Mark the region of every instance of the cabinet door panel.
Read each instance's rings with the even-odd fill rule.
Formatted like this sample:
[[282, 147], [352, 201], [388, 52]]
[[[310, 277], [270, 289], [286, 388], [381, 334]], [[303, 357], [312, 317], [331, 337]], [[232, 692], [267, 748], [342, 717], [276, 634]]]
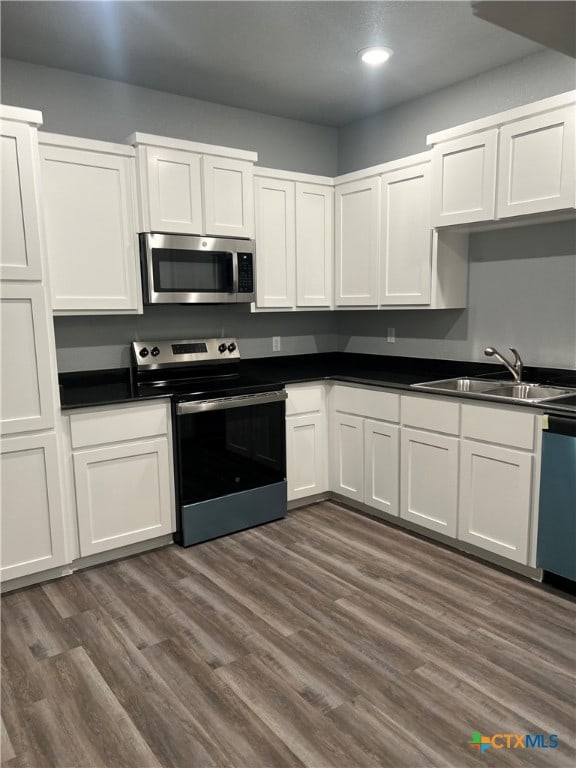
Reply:
[[378, 271], [379, 249], [379, 179], [371, 178], [366, 180], [339, 185], [335, 190], [336, 252], [336, 305], [378, 305]]
[[462, 540], [515, 561], [526, 564], [528, 559], [528, 537], [531, 513], [532, 455], [517, 451], [464, 440], [461, 449], [461, 473], [459, 531], [458, 538]]
[[293, 307], [295, 302], [295, 191], [293, 182], [257, 177], [255, 181], [256, 234], [257, 252], [256, 276], [257, 290], [257, 306], [262, 307]]
[[451, 537], [456, 537], [458, 492], [458, 439], [404, 428], [402, 432], [401, 465], [401, 502], [400, 517]]
[[502, 127], [499, 139], [498, 190], [498, 218], [535, 213], [572, 207], [575, 203], [575, 157], [574, 106], [520, 121]]
[[166, 437], [152, 440], [77, 452], [73, 455], [81, 555], [84, 556], [117, 548], [172, 532], [171, 515], [171, 493], [168, 443]]
[[134, 193], [135, 187], [135, 171], [133, 158], [46, 145], [41, 147], [43, 182], [43, 196], [53, 309], [67, 311], [137, 311], [139, 286], [138, 271], [138, 250]]
[[2, 296], [0, 300], [0, 322], [2, 357], [2, 364], [0, 368], [1, 430], [3, 434], [44, 429], [54, 427], [54, 396], [49, 334], [47, 324], [48, 318], [43, 289], [40, 285], [20, 285], [8, 283], [2, 286]]
[[332, 301], [333, 229], [333, 189], [326, 187], [298, 182], [296, 186], [296, 264], [297, 286], [297, 306], [330, 306]]
[[432, 226], [435, 227], [489, 220], [495, 217], [496, 178], [496, 155], [498, 135], [497, 129], [491, 129], [468, 136], [439, 144], [433, 148], [432, 157]]
[[3, 439], [1, 450], [1, 473], [2, 479], [0, 499], [2, 512], [1, 525], [1, 570], [2, 580], [17, 578], [63, 565], [66, 561], [60, 485], [59, 479], [56, 436], [52, 434], [44, 434]]
[[363, 419], [335, 412], [332, 418], [332, 429], [330, 439], [332, 454], [332, 477], [331, 486], [333, 491], [358, 501], [364, 501], [364, 452]]
[[327, 490], [327, 447], [324, 415], [318, 414], [302, 415], [287, 418], [287, 461], [288, 499], [291, 500], [321, 493]]
[[0, 166], [2, 170], [0, 177], [1, 222], [0, 233], [0, 279], [41, 280], [42, 276], [37, 183], [37, 146], [33, 138], [37, 132], [30, 126], [9, 121], [2, 121], [0, 140]]
[[249, 162], [208, 156], [203, 158], [204, 179], [205, 230], [208, 235], [239, 237], [254, 237], [253, 176], [253, 165]]
[[150, 230], [155, 231], [188, 234], [205, 234], [202, 206], [201, 181], [201, 155], [183, 151], [146, 147], [146, 164]]
[[384, 305], [395, 304], [429, 304], [431, 288], [431, 262], [432, 232], [430, 220], [430, 164], [418, 166], [382, 176], [381, 181], [381, 216], [382, 230], [381, 253], [381, 290], [380, 303]]
[[399, 472], [400, 468], [399, 445], [399, 427], [377, 421], [365, 420], [364, 425], [365, 455], [365, 503], [374, 508], [395, 516], [399, 515]]

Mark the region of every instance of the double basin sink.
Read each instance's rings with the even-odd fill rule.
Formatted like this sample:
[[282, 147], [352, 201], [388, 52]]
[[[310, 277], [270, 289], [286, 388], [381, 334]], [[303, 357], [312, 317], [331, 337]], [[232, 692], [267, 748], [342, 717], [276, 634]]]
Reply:
[[477, 394], [498, 400], [531, 402], [536, 403], [545, 402], [570, 395], [576, 394], [576, 390], [552, 386], [544, 386], [528, 383], [512, 383], [505, 381], [499, 381], [462, 377], [421, 383], [412, 385], [414, 388], [439, 392], [444, 392]]

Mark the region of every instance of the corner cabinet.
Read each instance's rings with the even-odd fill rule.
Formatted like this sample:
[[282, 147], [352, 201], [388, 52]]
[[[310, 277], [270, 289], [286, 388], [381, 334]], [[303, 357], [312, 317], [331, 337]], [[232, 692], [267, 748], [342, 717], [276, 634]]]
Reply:
[[73, 413], [69, 418], [80, 551], [82, 557], [104, 552], [172, 533], [174, 529], [174, 488], [171, 449], [169, 404], [162, 401]]
[[253, 167], [258, 155], [253, 152], [139, 133], [134, 133], [126, 141], [136, 147], [139, 187], [140, 231], [156, 231], [170, 233], [250, 238], [254, 236], [253, 181]]
[[576, 204], [575, 114], [576, 110], [576, 91], [572, 91], [427, 136], [427, 143], [432, 146], [432, 227], [458, 226], [530, 215], [564, 211], [564, 217]]
[[308, 308], [332, 308], [333, 244], [333, 192], [331, 179], [256, 167], [255, 172], [255, 211], [257, 254], [257, 308], [299, 309]]
[[40, 147], [42, 163], [42, 191], [48, 258], [50, 266], [52, 307], [56, 314], [113, 314], [142, 312], [137, 231], [135, 153], [130, 147], [51, 134], [40, 134]]

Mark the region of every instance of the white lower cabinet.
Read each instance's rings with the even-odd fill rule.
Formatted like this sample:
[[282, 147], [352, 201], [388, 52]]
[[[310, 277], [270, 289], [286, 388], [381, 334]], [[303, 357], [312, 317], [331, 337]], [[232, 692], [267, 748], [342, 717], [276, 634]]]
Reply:
[[296, 385], [287, 388], [286, 450], [287, 466], [288, 500], [290, 501], [323, 493], [328, 490], [328, 442], [326, 416], [326, 389], [324, 385]]
[[360, 417], [336, 412], [331, 422], [331, 426], [332, 476], [331, 489], [335, 492], [359, 502], [364, 502], [364, 420]]
[[461, 447], [459, 539], [520, 563], [526, 563], [528, 555], [529, 525], [531, 517], [532, 455], [508, 448], [464, 440]]
[[168, 407], [164, 402], [130, 407], [109, 408], [75, 414], [70, 417], [71, 437], [80, 556], [92, 555], [169, 534], [174, 530], [172, 465], [168, 429], [169, 420]]
[[22, 577], [64, 565], [66, 561], [65, 543], [56, 436], [51, 432], [3, 439], [0, 454], [2, 484], [0, 497], [1, 519], [1, 581]]
[[383, 422], [368, 420], [364, 420], [364, 450], [365, 480], [364, 501], [368, 506], [395, 516], [399, 515], [399, 481], [398, 470], [400, 457], [399, 452], [399, 440], [400, 430], [398, 426]]
[[452, 537], [456, 537], [458, 505], [458, 454], [459, 442], [458, 438], [419, 430], [403, 428], [401, 442], [401, 503], [400, 514], [401, 518]]

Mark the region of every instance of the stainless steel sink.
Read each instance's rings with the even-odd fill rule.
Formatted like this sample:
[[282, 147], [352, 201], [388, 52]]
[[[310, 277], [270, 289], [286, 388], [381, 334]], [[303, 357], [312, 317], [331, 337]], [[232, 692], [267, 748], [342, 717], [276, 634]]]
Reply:
[[486, 391], [484, 394], [491, 397], [538, 402], [547, 401], [565, 396], [571, 394], [573, 390], [551, 386], [543, 386], [527, 384], [512, 384], [514, 385], [501, 386]]
[[483, 393], [490, 389], [502, 386], [505, 382], [495, 381], [488, 381], [484, 379], [477, 379], [465, 377], [427, 382], [411, 385], [416, 388], [427, 389], [438, 391], [455, 392]]
[[542, 386], [531, 383], [510, 383], [506, 381], [500, 381], [461, 377], [413, 384], [414, 388], [448, 393], [477, 394], [496, 399], [526, 401], [538, 403], [564, 397], [571, 394], [575, 394], [576, 390], [551, 386]]

